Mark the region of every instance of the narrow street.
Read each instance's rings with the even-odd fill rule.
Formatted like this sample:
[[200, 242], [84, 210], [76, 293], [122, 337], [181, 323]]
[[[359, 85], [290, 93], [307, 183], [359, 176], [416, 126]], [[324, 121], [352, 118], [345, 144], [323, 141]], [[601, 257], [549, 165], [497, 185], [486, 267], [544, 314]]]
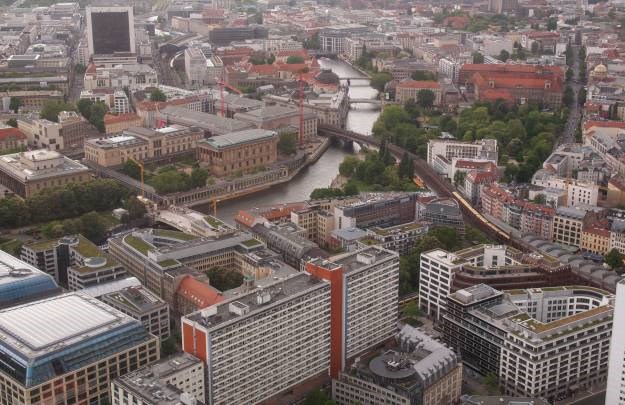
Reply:
[[573, 45], [573, 55], [575, 61], [572, 68], [574, 73], [573, 78], [568, 84], [572, 89], [574, 94], [574, 100], [572, 106], [570, 107], [569, 114], [566, 124], [565, 124], [561, 135], [554, 146], [554, 149], [563, 144], [576, 142], [575, 135], [581, 119], [582, 108], [581, 107], [578, 99], [579, 91], [584, 85], [578, 78], [580, 64], [579, 57], [579, 53], [580, 47]]

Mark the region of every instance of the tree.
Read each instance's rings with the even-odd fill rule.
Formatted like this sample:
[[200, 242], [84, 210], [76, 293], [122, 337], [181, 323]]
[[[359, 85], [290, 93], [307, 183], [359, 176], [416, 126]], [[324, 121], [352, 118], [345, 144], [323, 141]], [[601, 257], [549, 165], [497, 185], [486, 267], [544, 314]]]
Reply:
[[392, 76], [389, 73], [385, 72], [378, 72], [380, 73], [375, 73], [372, 77], [370, 81], [370, 86], [379, 91], [379, 92], [383, 92], [386, 84], [387, 83], [392, 80]]
[[316, 188], [311, 192], [310, 199], [323, 199], [341, 197], [344, 195], [342, 190], [339, 188]]
[[75, 73], [80, 74], [84, 74], [86, 71], [86, 66], [80, 63], [79, 63], [75, 65], [74, 68]]
[[289, 64], [300, 64], [304, 63], [304, 59], [302, 56], [296, 55], [292, 55], [288, 57], [287, 56], [286, 63]]
[[20, 98], [16, 97], [11, 97], [10, 100], [9, 105], [9, 109], [15, 113], [18, 113], [19, 109], [22, 105], [22, 102]]
[[146, 205], [134, 196], [132, 196], [128, 199], [127, 206], [128, 214], [130, 220], [134, 220], [143, 218], [147, 212]]
[[343, 176], [348, 178], [352, 176], [354, 172], [360, 161], [356, 156], [349, 155], [344, 158], [343, 162], [339, 166], [339, 173]]
[[406, 153], [404, 153], [400, 161], [399, 168], [399, 177], [403, 179], [412, 180], [414, 176], [414, 162], [412, 158]]
[[484, 62], [484, 55], [479, 52], [474, 52], [472, 55], [472, 60], [474, 64], [483, 64]]
[[6, 122], [6, 124], [12, 127], [16, 128], [18, 126], [17, 121], [15, 118], [9, 118]]
[[323, 392], [317, 389], [309, 393], [304, 400], [302, 405], [336, 405], [336, 402], [332, 400]]
[[91, 105], [89, 114], [90, 116], [89, 121], [93, 126], [97, 128], [100, 133], [105, 133], [104, 117], [108, 110], [108, 108], [105, 103], [101, 101], [97, 101]]
[[277, 148], [280, 153], [287, 155], [291, 155], [296, 152], [298, 137], [297, 133], [293, 132], [284, 132], [279, 135], [279, 139], [277, 144]]
[[466, 172], [459, 170], [457, 170], [454, 175], [454, 186], [458, 188], [459, 187], [464, 187], [466, 175]]
[[566, 86], [563, 97], [563, 104], [570, 107], [573, 103], [575, 100], [574, 92], [570, 86]]
[[585, 104], [587, 96], [587, 92], [585, 88], [581, 88], [578, 93], [578, 103], [583, 106]]
[[546, 195], [541, 193], [541, 194], [536, 195], [534, 199], [533, 200], [534, 203], [544, 205], [546, 204]]
[[547, 21], [546, 27], [547, 25], [547, 30], [552, 31], [556, 31], [557, 29], [557, 19], [554, 17], [550, 17]]
[[206, 271], [206, 274], [209, 278], [210, 285], [220, 291], [224, 291], [239, 287], [243, 282], [243, 274], [235, 270], [219, 267], [215, 267]]
[[402, 311], [403, 318], [410, 324], [413, 325], [418, 322], [418, 319], [421, 315], [421, 311], [418, 305], [415, 301], [411, 301], [405, 305]]
[[137, 180], [140, 180], [141, 169], [139, 165], [133, 161], [131, 160], [126, 160], [123, 165], [120, 171], [128, 176], [133, 178]]
[[574, 71], [569, 67], [570, 68], [567, 68], [565, 76], [566, 77], [566, 81], [569, 82], [573, 79], [574, 75]]
[[191, 187], [202, 187], [206, 186], [206, 183], [209, 175], [208, 171], [202, 168], [195, 167], [192, 171], [190, 177], [190, 183]]
[[107, 234], [107, 227], [102, 218], [98, 213], [94, 212], [90, 212], [85, 214], [80, 217], [80, 224], [81, 232], [86, 238], [95, 243], [99, 243], [103, 242], [106, 238]]
[[498, 380], [498, 376], [497, 374], [493, 372], [489, 372], [484, 378], [484, 383], [487, 387], [487, 388], [490, 394], [491, 393], [495, 392], [498, 388], [499, 383]]
[[310, 38], [306, 38], [303, 42], [303, 47], [306, 49], [320, 49], [319, 33], [317, 30]]
[[505, 62], [510, 58], [510, 54], [507, 50], [503, 49], [502, 49], [499, 55], [498, 59], [503, 62]]
[[604, 260], [607, 265], [611, 268], [614, 269], [623, 267], [623, 256], [620, 252], [620, 251], [615, 248], [613, 248], [606, 254]]
[[47, 101], [43, 106], [40, 112], [40, 118], [46, 119], [54, 122], [58, 122], [58, 116], [61, 111], [75, 111], [75, 107], [71, 104], [60, 101]]
[[154, 88], [150, 93], [150, 100], [152, 101], [159, 102], [163, 102], [167, 100], [167, 98], [163, 91], [158, 88]]
[[460, 239], [456, 230], [453, 228], [445, 226], [441, 226], [433, 229], [428, 232], [429, 235], [435, 238], [442, 244], [445, 249], [450, 251], [460, 247]]
[[91, 106], [95, 103], [91, 100], [87, 99], [80, 99], [76, 104], [78, 111], [85, 119], [89, 120], [91, 115]]
[[177, 351], [175, 339], [172, 335], [170, 337], [166, 339], [161, 341], [161, 357], [165, 357], [169, 356], [173, 354]]
[[569, 67], [572, 67], [573, 66], [575, 62], [574, 57], [574, 51], [572, 46], [570, 45], [572, 44], [567, 44], [565, 53], [566, 63]]
[[431, 108], [434, 104], [436, 97], [433, 91], [428, 89], [421, 89], [417, 94], [417, 103], [423, 108], [427, 109]]
[[436, 80], [436, 75], [433, 73], [429, 71], [423, 70], [418, 70], [414, 72], [413, 72], [411, 76], [412, 81], [413, 80], [420, 81], [432, 81]]

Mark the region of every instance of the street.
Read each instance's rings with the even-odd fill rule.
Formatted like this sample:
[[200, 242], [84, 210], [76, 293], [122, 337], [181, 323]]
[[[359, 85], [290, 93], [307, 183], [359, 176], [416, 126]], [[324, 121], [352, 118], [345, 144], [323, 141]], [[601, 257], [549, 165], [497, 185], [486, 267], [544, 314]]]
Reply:
[[568, 84], [572, 89], [574, 94], [574, 100], [572, 106], [570, 107], [568, 119], [564, 126], [563, 131], [561, 135], [556, 142], [554, 149], [563, 144], [576, 142], [575, 135], [580, 122], [582, 109], [578, 100], [579, 91], [584, 85], [578, 80], [579, 68], [579, 52], [580, 46], [572, 46], [574, 58], [575, 61], [572, 68], [574, 73], [573, 78]]

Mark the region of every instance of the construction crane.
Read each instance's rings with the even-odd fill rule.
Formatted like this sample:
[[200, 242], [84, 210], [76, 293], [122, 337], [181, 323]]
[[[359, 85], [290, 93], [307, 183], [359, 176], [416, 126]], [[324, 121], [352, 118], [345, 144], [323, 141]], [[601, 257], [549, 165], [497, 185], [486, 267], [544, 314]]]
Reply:
[[224, 81], [226, 80], [216, 78], [218, 84], [220, 89], [220, 112], [222, 117], [225, 117], [225, 105], [224, 88], [227, 88], [238, 94], [239, 96], [243, 96], [243, 94], [240, 90], [233, 86]]
[[128, 159], [132, 161], [139, 166], [140, 170], [141, 192], [141, 199], [145, 199], [144, 175], [144, 164], [141, 162], [129, 156]]

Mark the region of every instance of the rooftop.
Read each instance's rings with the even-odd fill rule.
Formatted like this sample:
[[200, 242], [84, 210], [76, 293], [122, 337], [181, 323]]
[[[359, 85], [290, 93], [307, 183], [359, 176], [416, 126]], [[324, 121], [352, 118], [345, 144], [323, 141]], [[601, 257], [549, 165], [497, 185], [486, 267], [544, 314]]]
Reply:
[[83, 173], [87, 173], [90, 170], [85, 166], [54, 151], [42, 150], [37, 150], [0, 156], [0, 171], [4, 171], [23, 182], [43, 179], [52, 177]]
[[0, 307], [27, 299], [29, 297], [59, 290], [52, 276], [21, 260], [1, 250], [0, 251]]
[[222, 135], [214, 136], [210, 138], [202, 140], [201, 142], [209, 145], [217, 149], [224, 149], [237, 146], [243, 144], [256, 142], [268, 139], [275, 139], [277, 135], [277, 132], [261, 129], [250, 129]]
[[117, 307], [123, 307], [127, 312], [138, 314], [143, 314], [166, 306], [165, 302], [141, 286], [137, 287], [128, 287], [118, 291], [105, 294], [99, 298]]
[[160, 111], [161, 115], [167, 118], [169, 122], [173, 122], [184, 125], [195, 126], [209, 132], [213, 135], [219, 135], [253, 128], [252, 124], [234, 119], [227, 118], [212, 114], [194, 111], [181, 107], [168, 106]]

